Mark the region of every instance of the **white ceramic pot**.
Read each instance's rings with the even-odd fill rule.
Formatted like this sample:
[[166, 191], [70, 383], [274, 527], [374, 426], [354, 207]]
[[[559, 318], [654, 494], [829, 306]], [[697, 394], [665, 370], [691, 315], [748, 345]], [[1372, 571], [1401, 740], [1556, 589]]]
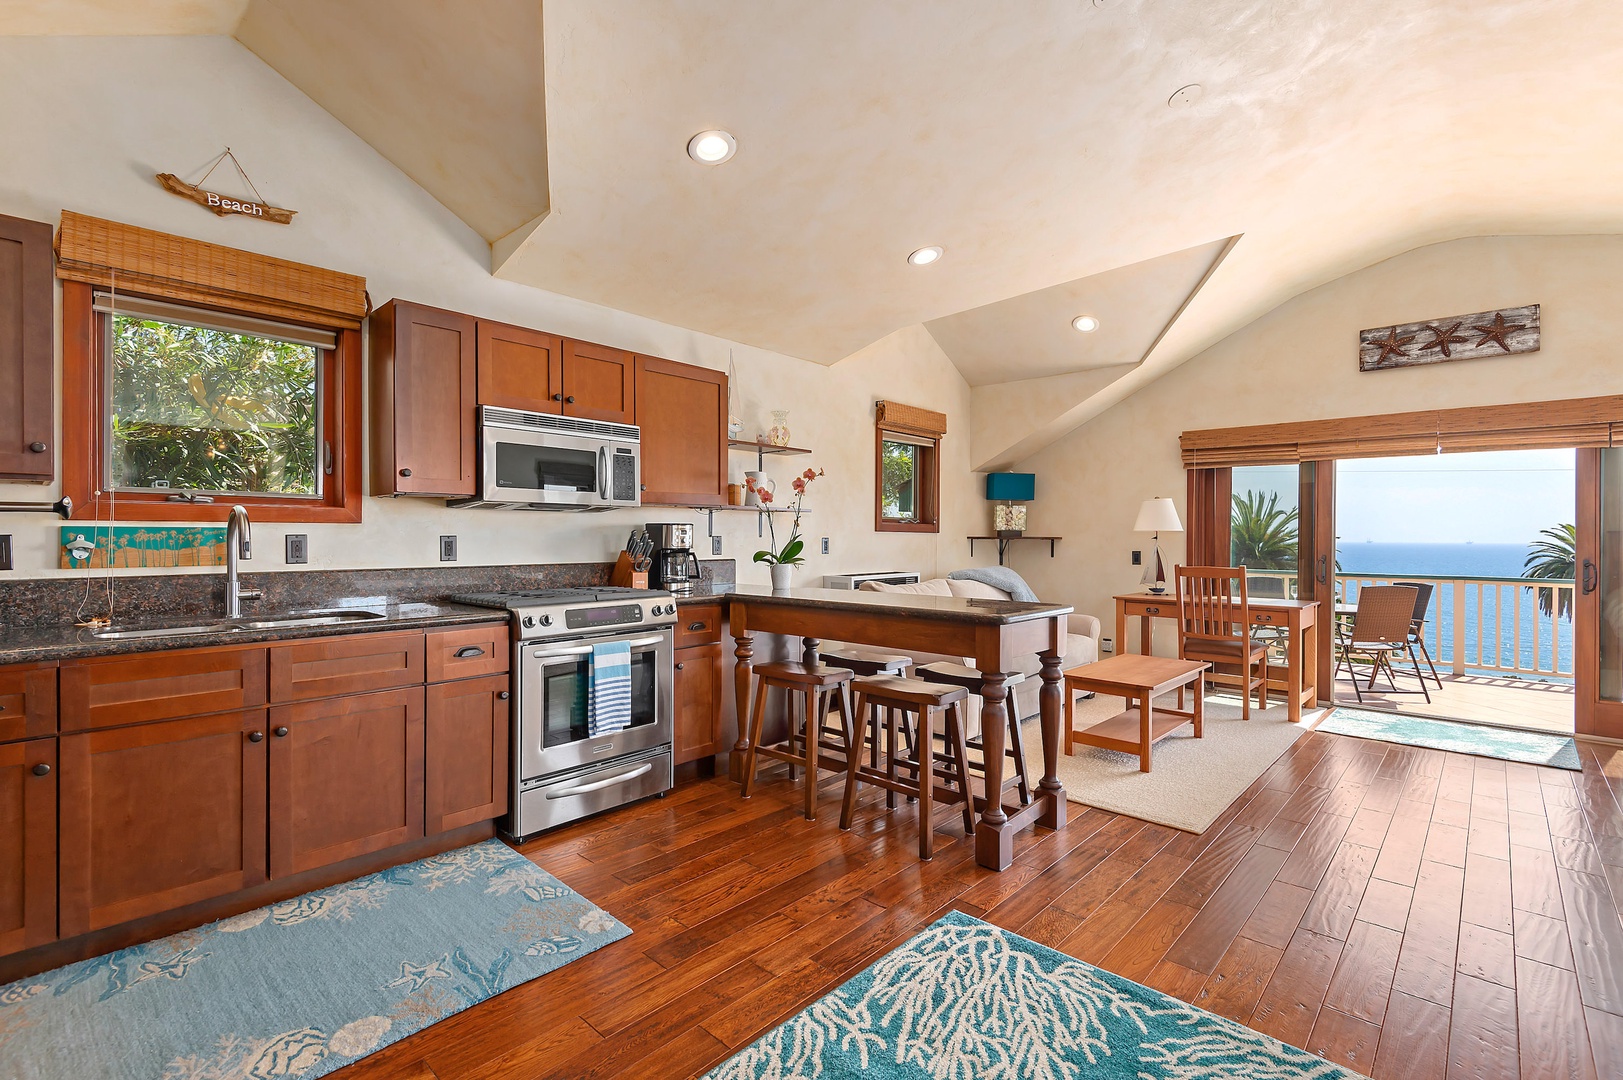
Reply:
[[791, 588], [794, 569], [793, 565], [773, 564], [770, 568], [772, 590], [777, 591], [786, 591]]

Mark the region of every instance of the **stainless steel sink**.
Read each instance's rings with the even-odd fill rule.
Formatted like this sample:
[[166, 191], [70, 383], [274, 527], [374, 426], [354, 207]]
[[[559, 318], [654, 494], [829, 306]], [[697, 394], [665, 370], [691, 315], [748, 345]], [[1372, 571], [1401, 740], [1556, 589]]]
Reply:
[[184, 636], [347, 624], [382, 619], [386, 617], [383, 613], [364, 609], [335, 609], [280, 615], [268, 615], [262, 618], [225, 621], [165, 627], [135, 628], [116, 627], [92, 632], [92, 637], [103, 640], [122, 640]]

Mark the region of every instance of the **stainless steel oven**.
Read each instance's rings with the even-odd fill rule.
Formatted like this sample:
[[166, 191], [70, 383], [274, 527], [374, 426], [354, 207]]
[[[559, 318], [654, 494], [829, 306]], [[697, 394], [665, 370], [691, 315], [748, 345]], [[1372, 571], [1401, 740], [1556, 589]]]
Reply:
[[591, 511], [640, 506], [640, 430], [635, 426], [484, 406], [480, 410], [480, 497], [470, 500], [454, 500], [451, 505], [517, 509]]
[[[525, 643], [518, 648], [519, 779], [521, 783], [673, 741], [673, 650], [671, 629], [663, 628], [634, 633], [612, 633], [589, 637]], [[624, 641], [631, 646], [631, 725], [618, 732], [593, 739], [588, 730], [588, 704], [591, 692], [591, 651], [594, 643]]]

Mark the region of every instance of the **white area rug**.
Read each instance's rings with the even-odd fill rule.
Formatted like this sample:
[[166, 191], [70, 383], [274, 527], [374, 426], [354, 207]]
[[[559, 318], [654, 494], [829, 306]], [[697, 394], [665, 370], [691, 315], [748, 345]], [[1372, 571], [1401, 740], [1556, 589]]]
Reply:
[[[1071, 756], [1060, 753], [1058, 775], [1071, 801], [1195, 833], [1203, 832], [1223, 811], [1323, 716], [1325, 709], [1304, 710], [1301, 723], [1290, 724], [1283, 702], [1263, 711], [1253, 710], [1250, 721], [1242, 721], [1238, 698], [1213, 694], [1207, 698], [1203, 738], [1196, 740], [1189, 726], [1155, 744], [1152, 753], [1152, 772], [1140, 773], [1137, 755], [1079, 745]], [[1076, 703], [1076, 727], [1104, 720], [1125, 708], [1122, 698], [1098, 696]], [[1042, 776], [1040, 727], [1034, 718], [1024, 725], [1028, 761], [1033, 778]], [[1168, 695], [1168, 704], [1175, 704], [1175, 695]]]

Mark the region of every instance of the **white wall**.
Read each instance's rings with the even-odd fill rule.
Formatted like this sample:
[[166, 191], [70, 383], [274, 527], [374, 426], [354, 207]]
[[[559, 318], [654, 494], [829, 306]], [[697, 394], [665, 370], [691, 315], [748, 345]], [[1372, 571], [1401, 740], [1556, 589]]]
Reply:
[[[969, 388], [922, 328], [900, 331], [832, 369], [493, 278], [486, 243], [386, 160], [240, 45], [228, 38], [124, 38], [0, 38], [0, 213], [55, 223], [63, 208], [366, 276], [373, 303], [399, 297], [718, 369], [735, 359], [739, 411], [749, 435], [768, 428], [772, 408], [788, 408], [795, 442], [816, 451], [810, 458], [777, 458], [767, 468], [784, 483], [807, 464], [827, 469], [808, 497], [809, 557], [800, 580], [846, 571], [908, 568], [931, 574], [963, 565], [964, 532], [981, 530], [985, 504], [969, 467]], [[280, 570], [283, 533], [308, 532], [311, 568], [437, 565], [437, 536], [455, 532], [465, 565], [607, 560], [634, 523], [650, 520], [704, 520], [702, 515], [660, 508], [585, 516], [449, 510], [437, 501], [366, 499], [362, 525], [258, 525], [252, 570]], [[880, 396], [947, 412], [950, 420], [943, 465], [945, 520], [940, 537], [873, 532], [872, 401]], [[190, 177], [229, 144], [269, 201], [300, 211], [288, 228], [236, 217], [221, 219], [162, 191], [152, 177], [163, 170]], [[0, 515], [0, 532], [13, 533], [18, 577], [57, 575], [57, 520], [37, 514]], [[741, 580], [765, 581], [765, 569], [749, 562], [758, 546], [755, 515], [717, 514], [725, 556], [738, 559]], [[50, 500], [38, 486], [0, 485], [0, 500]], [[832, 537], [832, 555], [814, 554], [820, 536]], [[734, 454], [734, 480], [754, 461]]]
[[[1421, 248], [1340, 278], [1282, 305], [1025, 462], [1021, 468], [1037, 472], [1037, 499], [1030, 511], [1030, 532], [1064, 535], [1057, 560], [1048, 560], [1046, 545], [1023, 545], [1013, 563], [1045, 598], [1065, 600], [1106, 620], [1106, 635], [1113, 634], [1113, 593], [1135, 590], [1142, 570], [1129, 564], [1132, 549], [1148, 550], [1150, 538], [1131, 531], [1141, 501], [1154, 495], [1174, 497], [1186, 524], [1185, 485], [1177, 438], [1183, 430], [1623, 393], [1623, 345], [1617, 334], [1618, 282], [1623, 279], [1623, 236], [1475, 237]], [[1365, 373], [1356, 368], [1360, 329], [1528, 304], [1542, 304], [1543, 342], [1539, 353]], [[1169, 560], [1183, 560], [1182, 534], [1164, 539]]]

